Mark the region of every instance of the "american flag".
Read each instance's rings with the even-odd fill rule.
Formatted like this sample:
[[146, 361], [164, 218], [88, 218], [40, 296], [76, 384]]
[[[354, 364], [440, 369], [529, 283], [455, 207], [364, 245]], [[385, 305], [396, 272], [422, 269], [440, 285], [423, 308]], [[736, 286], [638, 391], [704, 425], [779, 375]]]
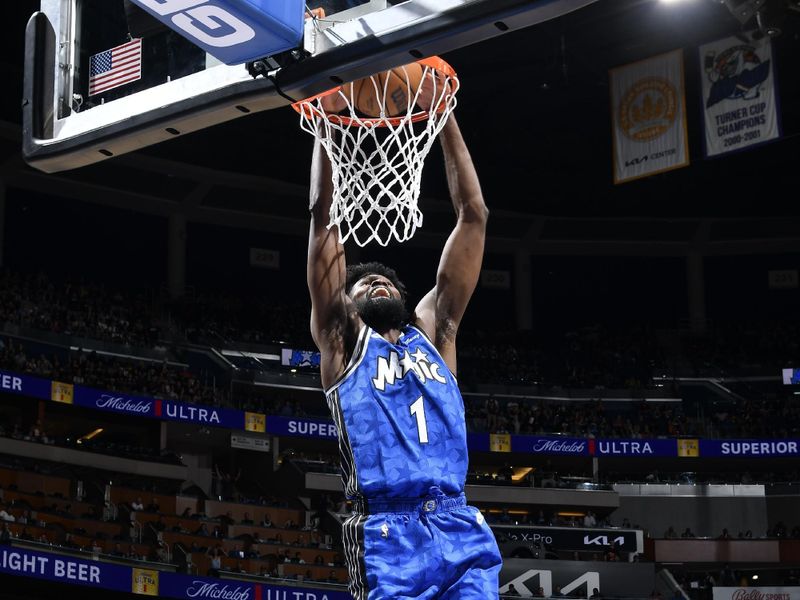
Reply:
[[90, 61], [89, 95], [95, 95], [137, 80], [141, 78], [142, 50], [141, 39], [137, 38], [127, 43], [91, 56]]

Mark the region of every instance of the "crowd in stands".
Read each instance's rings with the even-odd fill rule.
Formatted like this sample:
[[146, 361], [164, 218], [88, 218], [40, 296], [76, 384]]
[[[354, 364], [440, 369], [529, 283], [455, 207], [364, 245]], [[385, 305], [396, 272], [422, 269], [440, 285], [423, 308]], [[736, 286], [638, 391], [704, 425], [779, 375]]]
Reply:
[[[490, 396], [475, 396], [467, 394], [464, 398], [468, 431], [528, 435], [552, 434], [579, 437], [617, 438], [694, 437], [698, 436], [731, 438], [788, 437], [800, 435], [800, 405], [785, 401], [785, 396], [765, 397], [742, 396], [738, 402], [721, 405], [708, 405], [701, 416], [686, 416], [683, 403], [615, 402], [592, 400], [566, 402]], [[206, 381], [189, 369], [163, 363], [130, 361], [89, 352], [70, 352], [64, 360], [55, 355], [28, 356], [22, 346], [11, 338], [0, 338], [0, 368], [94, 388], [215, 406], [231, 405], [244, 410], [289, 417], [328, 417], [327, 408], [323, 401], [313, 402], [304, 401], [291, 392], [261, 391], [239, 386], [234, 394], [220, 385]]]
[[[738, 324], [714, 327], [707, 336], [685, 334], [665, 347], [652, 327], [634, 327], [623, 329], [599, 326], [579, 328], [565, 333], [463, 331], [459, 338], [459, 376], [465, 391], [480, 383], [532, 386], [540, 395], [568, 395], [568, 389], [596, 389], [600, 398], [606, 389], [642, 390], [653, 385], [652, 375], [679, 372], [687, 374], [734, 374], [754, 370], [776, 374], [797, 356], [800, 325], [795, 323]], [[162, 343], [163, 332], [179, 329], [187, 340], [217, 345], [238, 341], [263, 344], [281, 342], [310, 346], [306, 309], [228, 294], [197, 293], [178, 303], [160, 302], [158, 293], [112, 290], [103, 285], [81, 282], [55, 283], [43, 274], [23, 275], [4, 270], [0, 272], [0, 325], [6, 323], [148, 349]], [[668, 436], [743, 437], [779, 437], [800, 435], [800, 407], [786, 401], [786, 392], [767, 398], [747, 389], [736, 403], [705, 408], [701, 415], [684, 404], [606, 403], [597, 400], [565, 402], [468, 396], [466, 404], [468, 427], [475, 432], [634, 438]], [[240, 386], [232, 396], [228, 385], [207, 373], [162, 362], [135, 361], [78, 350], [47, 354], [28, 351], [11, 337], [0, 338], [0, 368], [103, 389], [294, 417], [328, 415], [324, 402], [304, 402], [288, 393], [262, 393]]]
[[152, 302], [144, 292], [112, 290], [102, 284], [83, 282], [55, 283], [43, 273], [33, 275], [16, 273], [3, 268], [0, 272], [0, 323], [10, 323], [39, 330], [111, 342], [128, 346], [151, 347], [157, 342], [159, 332], [157, 322], [153, 317]]
[[92, 388], [211, 405], [219, 405], [225, 401], [228, 395], [226, 390], [201, 379], [199, 375], [186, 368], [174, 366], [163, 362], [147, 362], [130, 360], [83, 351], [71, 352], [64, 358], [59, 358], [58, 354], [29, 356], [21, 345], [10, 338], [0, 338], [0, 368], [23, 374], [28, 374], [68, 383], [78, 384]]
[[618, 437], [629, 438], [692, 435], [697, 435], [697, 428], [684, 415], [680, 404], [661, 404], [641, 402], [609, 403], [594, 401], [561, 403], [541, 400], [540, 401], [490, 397], [484, 398], [470, 396], [465, 404], [467, 423], [471, 431], [487, 431], [491, 433], [530, 434], [558, 434], [587, 437]]
[[218, 347], [234, 346], [238, 343], [268, 345], [280, 343], [289, 343], [299, 347], [313, 348], [313, 342], [310, 336], [308, 317], [310, 313], [310, 304], [304, 296], [300, 305], [296, 302], [289, 304], [261, 296], [255, 298], [229, 293], [198, 292], [178, 302], [168, 303], [166, 309], [170, 321], [176, 325], [188, 341]]
[[[791, 366], [800, 348], [800, 322], [768, 321], [709, 323], [707, 334], [697, 335], [684, 331], [666, 336], [649, 325], [588, 325], [565, 331], [496, 331], [464, 329], [459, 334], [460, 379], [466, 384], [485, 383], [572, 388], [641, 389], [647, 387], [653, 375], [668, 373], [687, 376], [735, 375], [750, 371], [772, 373], [777, 365]], [[250, 297], [244, 294], [193, 290], [178, 302], [167, 301], [158, 290], [112, 289], [106, 285], [82, 281], [57, 282], [43, 273], [29, 275], [0, 269], [0, 322], [149, 349], [165, 339], [177, 338], [214, 346], [233, 345], [237, 342], [260, 344], [288, 343], [295, 347], [313, 348], [308, 325], [308, 300], [303, 289], [290, 302], [286, 298]]]
[[[19, 490], [16, 484], [0, 486], [0, 543], [19, 541], [33, 542], [91, 554], [132, 560], [181, 564], [177, 554], [194, 555], [196, 564], [206, 574], [206, 563], [200, 558], [207, 557], [210, 562], [209, 575], [217, 575], [222, 570], [296, 580], [303, 572], [296, 569], [284, 572], [280, 565], [302, 565], [310, 567], [303, 580], [342, 583], [346, 580], [343, 556], [321, 528], [321, 515], [311, 512], [308, 520], [301, 522], [304, 509], [302, 505], [287, 498], [269, 495], [253, 497], [240, 492], [248, 486], [225, 486], [223, 490], [236, 498], [213, 506], [213, 513], [201, 498], [173, 514], [163, 506], [175, 506], [175, 491], [163, 496], [134, 496], [135, 490], [121, 488], [118, 503], [114, 505], [97, 494], [94, 500], [84, 497], [74, 499], [58, 492], [47, 496], [39, 490]], [[15, 480], [14, 472], [30, 472], [23, 463], [11, 468], [4, 466], [3, 481]], [[98, 471], [94, 474], [105, 482], [118, 477]], [[59, 475], [62, 486], [68, 481]], [[70, 489], [76, 489], [74, 481], [69, 484]]]

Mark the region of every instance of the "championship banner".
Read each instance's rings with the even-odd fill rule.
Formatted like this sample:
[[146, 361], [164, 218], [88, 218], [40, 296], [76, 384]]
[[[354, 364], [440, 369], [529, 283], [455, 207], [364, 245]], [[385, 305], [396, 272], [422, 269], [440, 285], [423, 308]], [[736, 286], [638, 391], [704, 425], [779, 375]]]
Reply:
[[677, 439], [678, 447], [678, 456], [687, 458], [692, 457], [699, 457], [699, 439]]
[[147, 569], [132, 568], [132, 586], [131, 591], [135, 594], [159, 596], [159, 571]]
[[712, 157], [760, 144], [780, 137], [780, 119], [778, 111], [770, 38], [744, 43], [736, 37], [730, 37], [701, 46], [699, 50], [703, 70], [702, 85], [705, 131], [705, 157]]
[[490, 452], [511, 452], [511, 438], [510, 434], [490, 434]]
[[73, 404], [74, 390], [74, 386], [71, 384], [61, 382], [53, 381], [51, 383], [51, 400], [57, 402], [69, 404]]
[[675, 51], [611, 70], [610, 76], [613, 140], [614, 184], [621, 183], [689, 165], [682, 50]]
[[245, 431], [264, 433], [266, 430], [266, 415], [259, 413], [245, 412]]
[[713, 586], [713, 600], [800, 600], [800, 587], [794, 586], [770, 587], [721, 587]]

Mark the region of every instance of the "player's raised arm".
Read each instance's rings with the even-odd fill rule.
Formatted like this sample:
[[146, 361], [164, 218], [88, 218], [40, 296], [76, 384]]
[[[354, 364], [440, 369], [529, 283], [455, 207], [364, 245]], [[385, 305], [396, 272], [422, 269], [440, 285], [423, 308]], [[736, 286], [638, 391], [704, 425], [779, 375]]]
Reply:
[[416, 310], [417, 322], [433, 340], [452, 372], [456, 374], [456, 360], [455, 341], [457, 330], [478, 281], [483, 257], [488, 212], [482, 194], [477, 174], [455, 118], [452, 114], [440, 135], [449, 190], [457, 218], [456, 224], [446, 243], [438, 268], [436, 286], [420, 302]]
[[332, 197], [331, 165], [321, 142], [316, 139], [313, 153], [310, 180], [310, 209], [311, 217], [307, 264], [307, 281], [312, 302], [311, 321], [311, 334], [321, 354], [321, 377], [323, 386], [327, 387], [334, 382], [346, 365], [355, 334], [350, 323], [351, 303], [345, 294], [346, 266], [344, 248], [338, 241], [337, 227], [327, 228]]

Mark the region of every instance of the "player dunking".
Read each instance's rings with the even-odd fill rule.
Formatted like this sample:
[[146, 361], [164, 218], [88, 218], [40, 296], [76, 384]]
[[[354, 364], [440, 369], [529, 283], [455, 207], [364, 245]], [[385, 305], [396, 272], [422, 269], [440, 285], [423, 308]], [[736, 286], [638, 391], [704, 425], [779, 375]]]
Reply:
[[322, 145], [317, 140], [311, 166], [311, 219], [307, 275], [312, 304], [311, 332], [321, 354], [321, 378], [329, 407], [338, 428], [345, 493], [353, 502], [355, 512], [343, 525], [343, 537], [352, 595], [356, 600], [433, 599], [485, 600], [498, 597], [498, 574], [501, 562], [494, 536], [478, 510], [466, 505], [463, 491], [468, 463], [464, 406], [456, 381], [456, 333], [479, 276], [484, 248], [487, 212], [474, 166], [453, 115], [440, 133], [450, 194], [458, 218], [441, 256], [434, 288], [422, 298], [411, 315], [406, 308], [406, 290], [393, 270], [375, 262], [346, 268], [344, 249], [338, 242], [336, 228], [326, 229], [332, 196], [331, 167]]

